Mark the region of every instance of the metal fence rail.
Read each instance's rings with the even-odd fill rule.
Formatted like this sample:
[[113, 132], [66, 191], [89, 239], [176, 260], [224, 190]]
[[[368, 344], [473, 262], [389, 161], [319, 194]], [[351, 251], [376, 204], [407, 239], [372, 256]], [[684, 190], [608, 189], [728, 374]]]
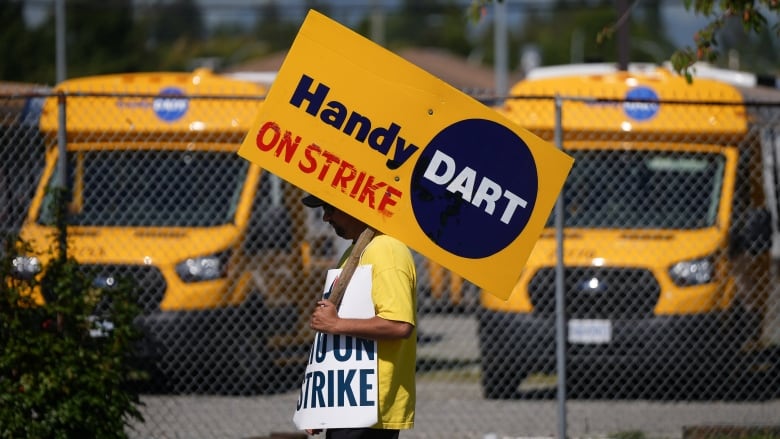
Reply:
[[[780, 409], [780, 296], [777, 192], [780, 149], [780, 101], [746, 105], [753, 118], [749, 143], [736, 144], [717, 135], [685, 139], [686, 148], [674, 148], [649, 134], [641, 147], [599, 149], [598, 144], [618, 144], [627, 139], [607, 132], [580, 137], [564, 128], [560, 144], [577, 159], [562, 199], [562, 233], [555, 235], [555, 214], [535, 251], [547, 252], [526, 269], [527, 285], [505, 304], [497, 304], [469, 282], [416, 254], [419, 280], [418, 401], [416, 427], [401, 437], [436, 438], [552, 437], [560, 434], [561, 404], [566, 408], [564, 421], [568, 437], [589, 437], [639, 431], [654, 437], [678, 437], [690, 426], [778, 426]], [[40, 99], [57, 95], [0, 94], [0, 117], [0, 195], [2, 230], [42, 240], [49, 224], [45, 186], [55, 175], [58, 134], [67, 129], [67, 183], [71, 194], [69, 238], [74, 256], [101, 281], [127, 276], [139, 285], [146, 342], [140, 355], [153, 380], [144, 384], [144, 422], [127, 428], [131, 438], [248, 438], [295, 430], [291, 422], [301, 372], [312, 337], [305, 319], [328, 269], [335, 264], [345, 245], [311, 212], [300, 206], [301, 191], [274, 176], [263, 173], [235, 154], [246, 129], [178, 130], [162, 121], [159, 128], [107, 120], [100, 108], [122, 104], [152, 111], [184, 104], [180, 97], [159, 103], [153, 95], [108, 93], [97, 95], [66, 95], [67, 126], [63, 127]], [[237, 112], [252, 112], [253, 99], [187, 97], [189, 108], [199, 108], [201, 121], [238, 120]], [[556, 401], [555, 285], [566, 300], [566, 401]], [[763, 234], [743, 232], [740, 243], [730, 236], [764, 221], [771, 225], [768, 247]], [[610, 259], [586, 265], [580, 262], [610, 245]], [[690, 256], [688, 265], [659, 269], [677, 254]], [[556, 245], [563, 254], [563, 284], [556, 283]], [[710, 240], [716, 241], [713, 254], [695, 255]], [[550, 99], [528, 102], [528, 107], [554, 105]], [[580, 100], [562, 100], [563, 113]], [[764, 207], [769, 217], [749, 213]]]

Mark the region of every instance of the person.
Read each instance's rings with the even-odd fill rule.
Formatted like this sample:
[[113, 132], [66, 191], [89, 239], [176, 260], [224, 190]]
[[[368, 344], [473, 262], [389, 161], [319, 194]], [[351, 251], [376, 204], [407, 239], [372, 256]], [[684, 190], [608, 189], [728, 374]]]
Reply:
[[[359, 264], [372, 266], [372, 297], [376, 315], [369, 319], [347, 319], [338, 317], [336, 304], [326, 299], [319, 300], [312, 314], [310, 326], [313, 330], [325, 333], [360, 337], [377, 341], [378, 423], [369, 428], [354, 428], [326, 429], [325, 439], [398, 438], [401, 430], [413, 428], [414, 422], [416, 394], [415, 381], [417, 333], [416, 300], [416, 270], [410, 250], [396, 238], [377, 232], [361, 254]], [[330, 224], [337, 235], [352, 242], [339, 265], [343, 264], [360, 235], [368, 226], [359, 220], [312, 195], [307, 195], [302, 200], [304, 205], [311, 208], [322, 208], [322, 220]], [[310, 434], [319, 434], [322, 430], [305, 430]]]

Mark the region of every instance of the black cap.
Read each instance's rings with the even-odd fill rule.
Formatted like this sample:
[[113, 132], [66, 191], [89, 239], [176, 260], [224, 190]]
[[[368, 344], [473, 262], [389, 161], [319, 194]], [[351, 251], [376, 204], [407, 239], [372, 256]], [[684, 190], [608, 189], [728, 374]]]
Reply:
[[326, 204], [324, 201], [312, 195], [307, 195], [301, 199], [301, 201], [304, 205], [308, 207], [315, 208], [320, 207]]

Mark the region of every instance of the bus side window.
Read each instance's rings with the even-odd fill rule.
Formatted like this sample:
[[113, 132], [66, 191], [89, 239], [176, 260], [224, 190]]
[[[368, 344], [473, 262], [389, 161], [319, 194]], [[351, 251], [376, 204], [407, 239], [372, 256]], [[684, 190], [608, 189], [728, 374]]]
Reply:
[[762, 165], [760, 158], [755, 156], [752, 146], [749, 141], [740, 146], [737, 174], [731, 221], [729, 251], [732, 257], [744, 252], [754, 255], [762, 253], [770, 249], [772, 244], [771, 215], [768, 209], [764, 205], [764, 196], [760, 180], [756, 180], [750, 171], [754, 169], [760, 169]]
[[248, 231], [244, 243], [244, 248], [246, 252], [253, 254], [268, 250], [276, 250], [291, 251], [293, 242], [292, 235], [292, 221], [290, 215], [280, 197], [274, 195], [274, 191], [279, 189], [274, 187], [272, 179], [278, 178], [267, 172], [263, 172], [260, 180], [258, 189], [256, 193], [248, 226]]

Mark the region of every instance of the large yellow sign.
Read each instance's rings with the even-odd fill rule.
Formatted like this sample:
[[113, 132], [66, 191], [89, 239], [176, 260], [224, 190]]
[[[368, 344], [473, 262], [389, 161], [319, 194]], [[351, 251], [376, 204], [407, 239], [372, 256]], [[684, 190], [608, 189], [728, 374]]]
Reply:
[[554, 204], [573, 162], [569, 156], [439, 79], [319, 13], [310, 10], [253, 125], [239, 150], [240, 155], [381, 231], [398, 238], [423, 255], [434, 260], [500, 298], [508, 298]]

